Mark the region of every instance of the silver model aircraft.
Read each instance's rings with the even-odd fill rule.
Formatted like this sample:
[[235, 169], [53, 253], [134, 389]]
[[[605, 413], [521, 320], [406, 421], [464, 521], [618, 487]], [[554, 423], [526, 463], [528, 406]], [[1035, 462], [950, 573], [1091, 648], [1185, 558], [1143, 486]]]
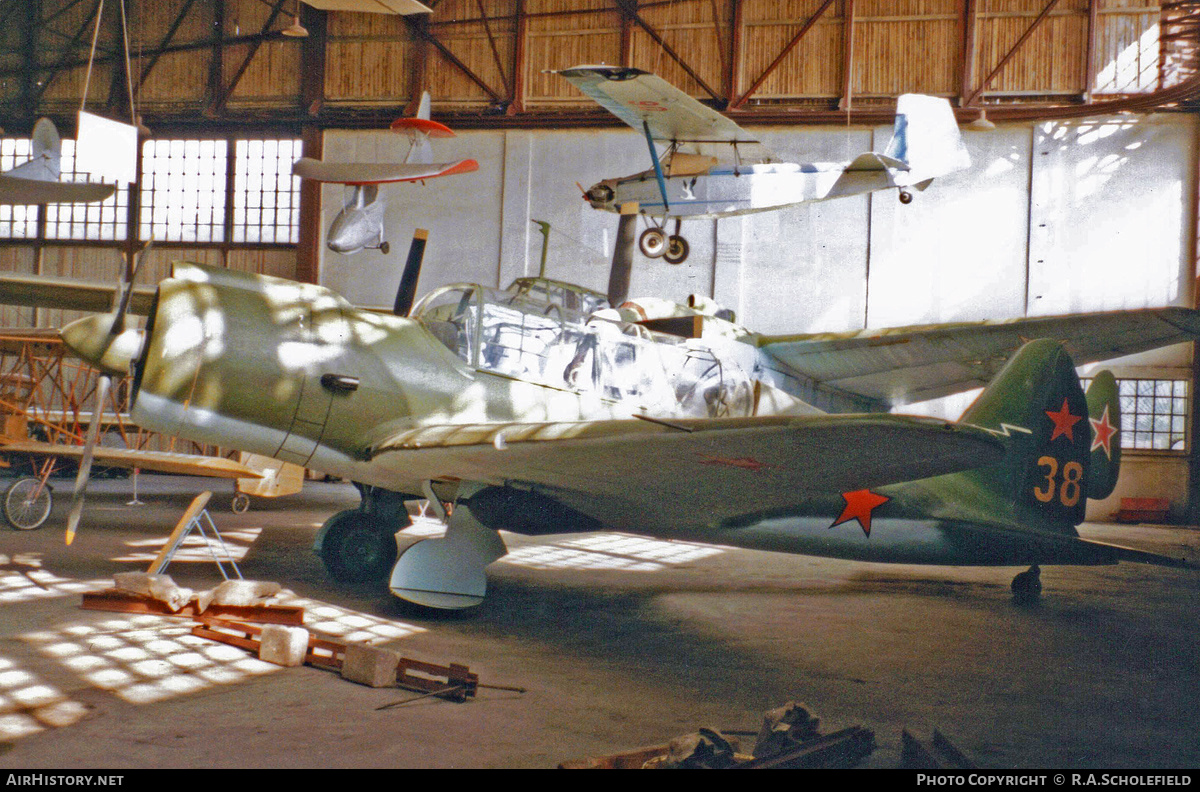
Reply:
[[53, 122], [43, 117], [36, 122], [31, 137], [31, 160], [0, 174], [0, 204], [36, 204], [104, 201], [116, 191], [116, 185], [108, 184], [60, 181], [61, 167], [61, 139]]
[[[646, 137], [653, 168], [627, 177], [604, 179], [587, 190], [584, 196], [595, 208], [614, 211], [631, 204], [648, 219], [661, 218], [641, 235], [638, 245], [645, 256], [681, 264], [690, 250], [679, 230], [682, 218], [714, 218], [769, 211], [804, 202], [819, 201], [891, 188], [898, 189], [903, 204], [912, 201], [912, 189], [924, 190], [934, 178], [969, 167], [970, 159], [948, 100], [915, 94], [899, 96], [893, 137], [883, 153], [864, 152], [848, 163], [794, 163], [780, 161], [751, 133], [659, 77], [638, 69], [608, 66], [578, 66], [558, 72], [589, 97]], [[676, 219], [675, 233], [668, 236], [662, 228], [670, 217]], [[655, 144], [666, 146], [660, 157]]]
[[398, 119], [392, 123], [391, 130], [408, 135], [410, 146], [404, 163], [331, 163], [303, 157], [294, 164], [293, 173], [298, 176], [322, 182], [343, 184], [351, 188], [345, 199], [344, 206], [332, 222], [327, 234], [327, 247], [337, 253], [351, 254], [366, 248], [375, 248], [387, 255], [390, 248], [384, 237], [384, 213], [387, 205], [379, 190], [379, 185], [398, 182], [410, 182], [475, 171], [479, 164], [472, 158], [443, 163], [433, 163], [429, 138], [453, 137], [454, 133], [444, 125], [430, 120], [430, 98], [427, 92], [423, 94], [416, 117]]

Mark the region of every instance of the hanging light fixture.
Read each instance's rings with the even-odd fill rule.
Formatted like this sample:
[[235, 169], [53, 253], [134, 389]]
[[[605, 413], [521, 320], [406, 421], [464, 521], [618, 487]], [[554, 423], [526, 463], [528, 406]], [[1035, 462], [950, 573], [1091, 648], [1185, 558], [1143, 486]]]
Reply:
[[299, 8], [300, 0], [296, 0], [296, 10], [293, 19], [293, 23], [288, 27], [283, 29], [281, 32], [284, 36], [300, 38], [301, 37], [307, 37], [309, 34], [308, 30], [300, 23], [299, 16]]
[[996, 125], [987, 118], [985, 109], [980, 109], [979, 117], [968, 124], [968, 128], [977, 131], [990, 131], [995, 129]]

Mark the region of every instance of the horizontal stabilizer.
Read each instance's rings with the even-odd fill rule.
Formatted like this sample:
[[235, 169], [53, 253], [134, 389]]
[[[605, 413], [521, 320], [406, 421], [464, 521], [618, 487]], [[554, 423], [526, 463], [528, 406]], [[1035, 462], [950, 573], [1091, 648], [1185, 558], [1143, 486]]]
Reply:
[[891, 169], [902, 171], [909, 171], [909, 165], [903, 161], [883, 154], [872, 152], [867, 152], [857, 156], [853, 161], [846, 166], [845, 171], [883, 171]]
[[479, 166], [474, 159], [465, 159], [447, 163], [412, 164], [408, 163], [336, 163], [320, 161], [310, 158], [300, 158], [293, 166], [293, 175], [321, 182], [354, 185], [379, 184], [422, 180], [476, 171]]
[[1182, 569], [1200, 570], [1200, 565], [1183, 558], [1163, 555], [1092, 540], [1079, 540], [1086, 544], [1095, 547], [1112, 554], [1115, 560]]

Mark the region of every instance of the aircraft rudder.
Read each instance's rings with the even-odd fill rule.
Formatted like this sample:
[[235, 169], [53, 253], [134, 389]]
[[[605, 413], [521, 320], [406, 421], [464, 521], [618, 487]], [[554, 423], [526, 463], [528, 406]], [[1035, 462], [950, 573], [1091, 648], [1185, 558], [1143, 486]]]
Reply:
[[1026, 342], [1001, 370], [959, 421], [1004, 437], [1009, 451], [1000, 464], [964, 474], [972, 477], [1011, 507], [1011, 517], [1020, 523], [1068, 533], [1083, 520], [1089, 488], [1089, 470], [1092, 456], [1088, 406], [1072, 360], [1060, 343], [1049, 340]]
[[1086, 392], [1089, 422], [1091, 428], [1090, 463], [1087, 492], [1087, 497], [1091, 499], [1104, 499], [1114, 491], [1119, 473], [1121, 457], [1121, 446], [1119, 436], [1121, 421], [1119, 394], [1115, 377], [1109, 370], [1103, 370], [1094, 376]]
[[950, 104], [945, 98], [916, 94], [904, 94], [899, 97], [892, 139], [885, 152], [889, 156], [907, 163], [913, 175], [912, 182], [923, 181], [970, 167], [970, 157]]

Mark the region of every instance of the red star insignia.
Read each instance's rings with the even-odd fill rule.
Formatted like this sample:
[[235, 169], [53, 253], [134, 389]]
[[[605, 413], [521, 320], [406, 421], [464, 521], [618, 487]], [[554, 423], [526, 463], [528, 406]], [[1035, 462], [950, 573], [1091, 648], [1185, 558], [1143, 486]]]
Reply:
[[1073, 425], [1082, 419], [1082, 416], [1078, 416], [1071, 414], [1068, 404], [1068, 400], [1064, 398], [1062, 406], [1058, 412], [1046, 410], [1045, 413], [1052, 421], [1054, 426], [1050, 439], [1052, 441], [1061, 435], [1065, 435], [1070, 442], [1073, 442]]
[[872, 511], [879, 506], [889, 501], [889, 497], [874, 493], [867, 489], [842, 493], [846, 505], [841, 514], [830, 527], [831, 528], [853, 519], [858, 521], [866, 536], [870, 537]]
[[1118, 428], [1110, 422], [1109, 413], [1109, 407], [1106, 403], [1100, 420], [1088, 418], [1093, 431], [1093, 436], [1090, 450], [1094, 451], [1098, 448], [1102, 448], [1108, 458], [1112, 459], [1111, 446], [1112, 438], [1116, 435]]

